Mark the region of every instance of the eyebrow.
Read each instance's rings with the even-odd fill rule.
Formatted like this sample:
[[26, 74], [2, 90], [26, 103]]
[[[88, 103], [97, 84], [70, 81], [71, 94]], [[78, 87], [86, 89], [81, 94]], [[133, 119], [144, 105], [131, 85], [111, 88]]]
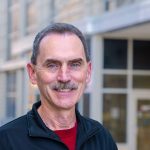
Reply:
[[[43, 65], [47, 65], [49, 63], [61, 63], [63, 61], [56, 59], [46, 59], [44, 63], [43, 64]], [[83, 59], [81, 58], [74, 58], [76, 59], [68, 60], [68, 63], [77, 62], [83, 62]]]
[[70, 60], [69, 63], [76, 62], [83, 62], [83, 59], [82, 58], [78, 58], [76, 59]]
[[60, 63], [60, 61], [56, 59], [46, 59], [44, 63], [43, 64], [43, 65], [47, 65], [49, 63]]

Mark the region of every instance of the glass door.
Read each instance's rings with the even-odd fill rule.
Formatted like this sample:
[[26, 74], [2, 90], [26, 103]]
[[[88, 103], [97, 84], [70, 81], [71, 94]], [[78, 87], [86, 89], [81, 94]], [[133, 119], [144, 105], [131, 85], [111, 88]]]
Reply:
[[139, 93], [135, 96], [136, 104], [136, 115], [137, 113], [136, 122], [136, 149], [139, 150], [149, 150], [150, 148], [150, 92], [146, 93], [145, 92], [143, 93]]
[[142, 98], [138, 99], [137, 104], [137, 150], [149, 150], [150, 148], [150, 98], [146, 99], [145, 98], [141, 99]]

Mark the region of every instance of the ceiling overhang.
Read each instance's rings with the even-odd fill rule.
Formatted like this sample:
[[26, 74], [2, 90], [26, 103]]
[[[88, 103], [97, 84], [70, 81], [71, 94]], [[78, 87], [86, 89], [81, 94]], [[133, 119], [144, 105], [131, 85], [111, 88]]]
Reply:
[[141, 2], [135, 3], [134, 4], [122, 7], [113, 12], [109, 12], [99, 17], [90, 17], [83, 20], [76, 24], [84, 33], [89, 34], [101, 34], [105, 36], [113, 37], [126, 38], [138, 38], [150, 39], [150, 1], [146, 0], [142, 0]]

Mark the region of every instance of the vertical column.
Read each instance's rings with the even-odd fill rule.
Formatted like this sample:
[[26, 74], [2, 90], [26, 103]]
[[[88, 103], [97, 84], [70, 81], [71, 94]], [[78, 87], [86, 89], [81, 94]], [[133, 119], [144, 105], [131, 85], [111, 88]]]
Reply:
[[129, 149], [134, 150], [136, 149], [136, 125], [135, 123], [137, 118], [135, 117], [137, 117], [135, 113], [136, 109], [135, 108], [136, 102], [135, 104], [134, 94], [132, 88], [132, 83], [133, 71], [132, 67], [133, 69], [133, 39], [129, 39], [128, 42], [128, 95], [127, 110], [128, 110], [127, 113], [128, 113], [127, 116], [127, 140], [129, 145]]
[[29, 80], [26, 68], [24, 68], [23, 73], [23, 81], [22, 86], [23, 92], [22, 101], [23, 109], [22, 113], [24, 114], [28, 111], [29, 97]]
[[20, 23], [20, 36], [23, 37], [25, 36], [26, 32], [27, 28], [26, 30], [27, 26], [27, 0], [21, 0], [20, 3], [20, 21], [19, 19]]
[[37, 7], [38, 11], [39, 9], [38, 14], [39, 12], [38, 17], [39, 15], [38, 19], [39, 19], [38, 21], [39, 25], [39, 29], [42, 28], [42, 27], [47, 25], [51, 23], [52, 21], [53, 23], [54, 12], [55, 8], [54, 7], [54, 2], [55, 4], [54, 0], [47, 0], [43, 1], [39, 0], [37, 1], [37, 5], [38, 9]]
[[22, 115], [22, 107], [23, 109], [22, 103], [23, 105], [22, 101], [23, 101], [22, 95], [23, 89], [22, 91], [23, 84], [22, 71], [20, 68], [16, 73], [16, 94], [17, 92], [16, 96], [17, 94], [16, 101], [16, 117], [18, 117]]
[[78, 109], [82, 115], [83, 113], [83, 96], [82, 96], [79, 101], [78, 104]]
[[38, 21], [37, 19], [38, 26], [37, 30], [41, 30], [41, 27], [42, 29], [44, 25], [45, 27], [45, 21], [44, 23], [45, 17], [45, 12], [44, 14], [45, 10], [45, 1], [38, 0], [36, 1], [37, 3], [37, 7], [38, 13], [37, 11], [38, 15], [37, 14], [38, 18]]
[[0, 93], [0, 123], [1, 125], [1, 121], [6, 117], [6, 73], [2, 72], [0, 72], [0, 80], [1, 78], [0, 83], [0, 90], [1, 88]]
[[46, 23], [44, 24], [48, 24], [52, 22], [53, 22], [55, 8], [54, 3], [55, 3], [54, 0], [45, 0], [45, 5], [44, 3], [45, 10], [44, 14], [45, 18], [44, 22]]
[[90, 110], [90, 117], [99, 121], [102, 121], [103, 104], [102, 101], [102, 76], [103, 60], [103, 42], [102, 38], [98, 35], [94, 35], [92, 38], [91, 48], [93, 69], [92, 76], [92, 89], [91, 93]]
[[7, 53], [6, 48], [7, 44], [5, 43], [7, 43], [6, 39], [7, 41], [6, 34], [6, 29], [7, 31], [6, 27], [7, 19], [7, 15], [6, 11], [7, 13], [6, 4], [7, 2], [3, 0], [2, 1], [0, 5], [0, 19], [1, 17], [0, 22], [0, 28], [1, 26], [0, 31], [0, 64], [4, 62], [3, 61], [7, 60], [6, 59], [6, 55]]
[[2, 68], [3, 68], [3, 64], [8, 58], [10, 54], [10, 41], [9, 37], [10, 25], [10, 21], [9, 5], [9, 1], [7, 0], [2, 0], [0, 6], [0, 19], [1, 17], [0, 26], [1, 26], [0, 31], [0, 124], [2, 123], [1, 121], [6, 121], [3, 119], [6, 119], [6, 92], [7, 94], [6, 88], [7, 84], [6, 79], [7, 78], [6, 73]]
[[11, 30], [11, 17], [9, 5], [10, 6], [9, 2], [10, 4], [9, 0], [4, 1], [4, 0], [1, 2], [0, 9], [0, 19], [1, 17], [0, 24], [1, 28], [0, 29], [0, 38], [1, 38], [0, 42], [1, 40], [0, 45], [1, 43], [0, 48], [0, 61], [5, 61], [9, 58], [11, 53], [10, 52], [10, 44], [11, 42], [9, 34], [10, 34]]

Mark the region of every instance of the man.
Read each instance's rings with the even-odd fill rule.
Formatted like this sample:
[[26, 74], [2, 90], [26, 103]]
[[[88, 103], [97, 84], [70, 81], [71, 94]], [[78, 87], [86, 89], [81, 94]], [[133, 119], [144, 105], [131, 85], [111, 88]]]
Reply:
[[91, 75], [91, 64], [85, 40], [81, 32], [75, 27], [71, 25], [63, 23], [56, 23], [47, 27], [37, 34], [34, 41], [33, 48], [33, 53], [31, 59], [31, 63], [27, 63], [27, 68], [30, 79], [32, 83], [38, 86], [40, 93], [40, 101], [34, 104], [32, 110], [25, 115], [7, 124], [0, 128], [0, 150], [71, 150], [117, 150], [117, 147], [108, 131], [98, 122], [84, 117], [80, 115], [75, 106], [83, 93], [86, 86], [89, 83]]

